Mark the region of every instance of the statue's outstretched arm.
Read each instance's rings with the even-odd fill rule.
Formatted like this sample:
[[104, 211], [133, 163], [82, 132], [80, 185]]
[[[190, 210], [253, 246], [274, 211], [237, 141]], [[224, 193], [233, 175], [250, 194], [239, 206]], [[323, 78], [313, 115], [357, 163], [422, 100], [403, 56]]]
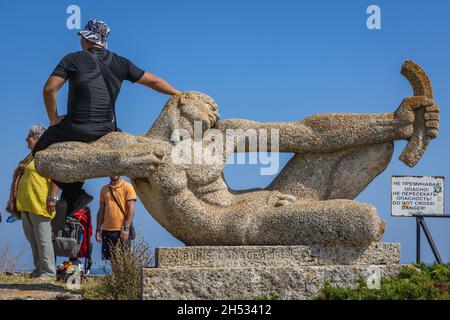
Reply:
[[[235, 151], [260, 152], [260, 147], [266, 145], [269, 150], [274, 143], [273, 138], [277, 136], [274, 130], [278, 130], [279, 136], [279, 152], [308, 153], [324, 153], [333, 152], [352, 147], [368, 145], [411, 138], [416, 109], [425, 108], [426, 134], [431, 138], [435, 138], [439, 127], [438, 107], [433, 100], [422, 96], [405, 98], [397, 110], [391, 113], [373, 114], [321, 114], [309, 117], [300, 122], [287, 122], [265, 123], [247, 120], [231, 119], [221, 120], [216, 123], [216, 128], [222, 131], [225, 135], [237, 137], [235, 141]], [[267, 133], [267, 143], [261, 139]], [[239, 149], [239, 145], [245, 146], [245, 150]]]

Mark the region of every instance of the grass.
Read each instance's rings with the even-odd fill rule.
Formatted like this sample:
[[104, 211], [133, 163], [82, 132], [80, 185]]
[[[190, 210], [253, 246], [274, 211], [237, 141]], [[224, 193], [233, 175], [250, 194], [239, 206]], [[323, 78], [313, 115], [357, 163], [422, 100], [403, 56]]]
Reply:
[[436, 264], [429, 266], [422, 264], [404, 267], [397, 276], [390, 278], [385, 278], [381, 279], [381, 289], [369, 289], [364, 279], [359, 280], [357, 288], [339, 288], [326, 284], [322, 289], [317, 299], [322, 300], [450, 300], [450, 264], [440, 265]]
[[43, 288], [47, 286], [51, 287], [54, 286], [62, 288], [73, 293], [80, 294], [87, 300], [137, 300], [141, 298], [142, 267], [150, 267], [153, 260], [153, 256], [150, 252], [150, 248], [144, 241], [141, 235], [135, 240], [129, 249], [118, 245], [113, 250], [112, 257], [109, 263], [112, 272], [101, 276], [89, 276], [83, 279], [81, 288], [77, 290], [68, 290], [66, 283], [59, 281], [44, 281], [30, 278], [28, 273], [13, 272], [17, 264], [19, 255], [12, 255], [11, 250], [8, 245], [0, 247], [0, 285], [13, 285], [19, 287], [38, 287]]
[[34, 279], [30, 278], [28, 273], [24, 273], [20, 272], [12, 273], [8, 271], [6, 272], [0, 272], [0, 284], [4, 284], [25, 285], [41, 285], [50, 284], [62, 287], [65, 287], [65, 284], [61, 282], [53, 281], [43, 282], [42, 280]]
[[11, 300], [20, 299], [32, 300], [39, 299], [66, 299], [70, 297], [75, 297], [74, 292], [66, 288], [65, 283], [54, 281], [44, 281], [30, 278], [28, 273], [18, 272], [14, 273], [6, 272], [0, 272], [0, 300], [7, 299], [13, 299]]
[[133, 242], [130, 249], [119, 245], [115, 246], [112, 252], [112, 256], [110, 262], [112, 272], [100, 277], [88, 277], [82, 287], [80, 293], [83, 295], [83, 299], [94, 300], [137, 300], [141, 299], [142, 267], [148, 267], [152, 263], [153, 257], [150, 252], [149, 247], [140, 235], [137, 240]]

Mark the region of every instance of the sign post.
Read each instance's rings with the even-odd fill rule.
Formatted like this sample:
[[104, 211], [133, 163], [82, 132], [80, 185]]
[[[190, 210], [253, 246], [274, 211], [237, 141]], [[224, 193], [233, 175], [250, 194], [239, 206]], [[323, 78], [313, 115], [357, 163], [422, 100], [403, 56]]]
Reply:
[[442, 259], [429, 230], [424, 218], [426, 217], [433, 218], [450, 218], [450, 215], [444, 215], [444, 177], [422, 176], [392, 176], [391, 195], [391, 214], [395, 217], [415, 217], [416, 221], [416, 263], [421, 263], [421, 230], [423, 230], [427, 240], [432, 250], [434, 257], [439, 264], [443, 263]]

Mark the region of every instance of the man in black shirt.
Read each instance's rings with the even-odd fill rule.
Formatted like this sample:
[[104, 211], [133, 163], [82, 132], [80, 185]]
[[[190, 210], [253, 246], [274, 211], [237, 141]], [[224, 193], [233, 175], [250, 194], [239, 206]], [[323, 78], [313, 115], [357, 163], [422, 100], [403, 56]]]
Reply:
[[[110, 32], [109, 28], [104, 22], [97, 20], [90, 20], [84, 30], [80, 31], [82, 51], [77, 52], [66, 55], [59, 63], [45, 84], [43, 95], [46, 108], [51, 125], [38, 141], [32, 153], [38, 152], [57, 142], [70, 141], [77, 141], [88, 142], [96, 140], [109, 133], [117, 130], [115, 115], [115, 102], [119, 94], [123, 80], [138, 83], [165, 94], [174, 95], [180, 93], [164, 80], [135, 66], [131, 61], [112, 52], [107, 50], [107, 38]], [[82, 189], [83, 182], [71, 183], [54, 182], [62, 189], [63, 209], [68, 214], [75, 212], [87, 205], [93, 198]], [[57, 93], [66, 81], [69, 80], [69, 90], [67, 110], [67, 116], [59, 116], [57, 112]], [[55, 198], [49, 198], [48, 202], [56, 202]]]

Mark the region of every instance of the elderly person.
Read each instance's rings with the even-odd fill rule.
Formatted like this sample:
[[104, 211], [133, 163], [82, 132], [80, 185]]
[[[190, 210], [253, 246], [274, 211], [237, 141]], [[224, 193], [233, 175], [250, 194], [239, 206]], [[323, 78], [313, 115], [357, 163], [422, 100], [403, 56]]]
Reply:
[[[21, 161], [14, 173], [10, 196], [8, 202], [7, 211], [22, 219], [23, 229], [26, 237], [31, 247], [34, 264], [34, 269], [30, 276], [35, 278], [39, 278], [45, 280], [55, 278], [55, 258], [53, 249], [52, 238], [51, 220], [54, 216], [55, 212], [55, 204], [59, 190], [57, 186], [50, 180], [40, 176], [36, 170], [33, 158], [30, 153], [25, 159]], [[45, 132], [46, 128], [40, 125], [33, 125], [30, 129], [26, 139], [29, 149], [32, 150], [43, 133]]]

